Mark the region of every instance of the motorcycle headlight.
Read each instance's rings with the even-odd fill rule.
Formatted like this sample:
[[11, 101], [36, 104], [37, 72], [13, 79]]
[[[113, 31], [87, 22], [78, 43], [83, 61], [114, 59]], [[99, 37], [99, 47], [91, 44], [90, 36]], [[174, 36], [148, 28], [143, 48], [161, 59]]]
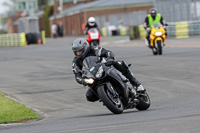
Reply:
[[85, 80], [84, 78], [84, 82], [87, 84], [93, 84], [94, 83], [94, 79], [90, 78], [86, 78]]
[[98, 70], [96, 74], [96, 77], [99, 78], [102, 76], [103, 72], [103, 67], [101, 66]]
[[157, 36], [161, 36], [162, 34], [162, 32], [155, 32], [156, 37]]

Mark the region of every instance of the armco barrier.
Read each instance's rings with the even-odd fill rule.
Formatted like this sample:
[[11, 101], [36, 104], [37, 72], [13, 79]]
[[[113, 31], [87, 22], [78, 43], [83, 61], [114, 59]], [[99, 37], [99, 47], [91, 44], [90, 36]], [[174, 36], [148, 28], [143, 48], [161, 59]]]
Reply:
[[200, 22], [189, 22], [189, 36], [196, 35], [200, 35]]
[[119, 35], [124, 36], [129, 35], [129, 28], [125, 27], [122, 27], [118, 29], [114, 30], [108, 30], [108, 29], [104, 27], [100, 30], [102, 30], [102, 36], [114, 36]]
[[168, 24], [167, 28], [166, 26], [168, 37], [175, 37], [176, 36], [175, 31], [176, 31], [174, 23], [172, 24]]
[[[188, 38], [189, 36], [200, 35], [200, 21], [190, 21], [188, 22], [169, 22], [167, 28], [166, 26], [167, 30], [168, 37], [184, 38]], [[129, 29], [130, 34], [129, 35], [130, 40], [137, 39], [144, 39], [146, 35], [146, 32], [143, 26], [144, 25], [140, 25], [136, 26], [130, 26]], [[135, 28], [136, 30], [138, 26], [138, 32], [135, 32]], [[138, 34], [139, 36], [135, 35]]]
[[11, 46], [26, 46], [27, 44], [26, 42], [26, 38], [25, 33], [18, 33], [14, 34], [4, 34], [0, 35], [0, 47]]
[[42, 44], [45, 44], [46, 40], [45, 39], [45, 31], [43, 31], [41, 32], [42, 36]]
[[129, 36], [130, 40], [134, 40], [135, 38], [135, 37], [134, 34], [135, 36], [134, 31], [134, 27], [133, 26], [129, 26]]
[[121, 29], [120, 27], [120, 35], [123, 36], [128, 35], [127, 30], [127, 28], [126, 27], [122, 27]]
[[175, 23], [176, 37], [177, 38], [188, 38], [189, 36], [189, 29], [188, 22], [179, 22]]
[[[200, 21], [183, 21], [185, 22], [181, 22], [169, 23], [169, 26], [167, 28], [168, 30], [167, 34], [168, 32], [169, 37], [184, 38], [188, 38], [189, 36], [200, 35]], [[170, 33], [174, 33], [174, 35], [172, 34]]]
[[106, 28], [104, 26], [102, 29], [102, 36], [107, 36]]
[[146, 37], [146, 31], [143, 26], [144, 25], [140, 25], [136, 26], [130, 26], [129, 29], [130, 34], [129, 35], [130, 40], [137, 39], [145, 39]]
[[130, 26], [129, 29], [129, 34], [130, 40], [139, 39], [140, 38], [139, 27], [137, 26]]
[[139, 26], [139, 32], [140, 38], [138, 39], [145, 39], [146, 35], [146, 30], [145, 30], [143, 25], [139, 25], [138, 28]]

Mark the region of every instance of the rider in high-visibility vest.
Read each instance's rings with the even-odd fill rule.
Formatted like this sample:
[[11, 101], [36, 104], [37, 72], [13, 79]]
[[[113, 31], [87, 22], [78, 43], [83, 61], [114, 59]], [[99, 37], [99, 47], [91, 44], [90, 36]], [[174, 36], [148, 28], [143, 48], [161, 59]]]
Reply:
[[[147, 39], [149, 43], [147, 44], [149, 44], [149, 48], [151, 48], [150, 42], [149, 38], [150, 38], [151, 29], [151, 25], [155, 22], [160, 22], [164, 27], [165, 22], [161, 14], [156, 12], [158, 11], [154, 8], [153, 8], [151, 9], [150, 9], [149, 13], [145, 19], [144, 26], [144, 27], [147, 32], [147, 34], [146, 39]], [[165, 30], [166, 32], [166, 27]], [[167, 37], [167, 32], [166, 35]]]

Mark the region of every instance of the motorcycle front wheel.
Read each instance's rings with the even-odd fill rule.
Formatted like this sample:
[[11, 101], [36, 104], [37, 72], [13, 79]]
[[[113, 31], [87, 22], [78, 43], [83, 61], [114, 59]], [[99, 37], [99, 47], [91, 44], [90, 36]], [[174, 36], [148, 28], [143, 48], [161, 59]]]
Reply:
[[146, 91], [144, 94], [139, 94], [137, 97], [137, 98], [139, 101], [139, 103], [136, 107], [136, 109], [141, 110], [146, 110], [150, 107], [151, 101], [150, 103], [150, 98], [147, 93]]
[[157, 48], [158, 50], [158, 54], [161, 55], [162, 55], [162, 46], [161, 42], [162, 44], [161, 40], [159, 40], [157, 42], [158, 48]]
[[119, 96], [120, 95], [116, 95], [114, 94], [110, 91], [109, 90], [108, 88], [104, 86], [99, 86], [97, 90], [99, 97], [107, 108], [112, 112], [115, 114], [119, 114], [123, 113], [124, 107], [122, 102]]
[[96, 47], [100, 46], [99, 45], [99, 41], [98, 40], [95, 40], [91, 41], [91, 46]]
[[157, 55], [158, 53], [156, 48], [152, 48], [153, 55]]

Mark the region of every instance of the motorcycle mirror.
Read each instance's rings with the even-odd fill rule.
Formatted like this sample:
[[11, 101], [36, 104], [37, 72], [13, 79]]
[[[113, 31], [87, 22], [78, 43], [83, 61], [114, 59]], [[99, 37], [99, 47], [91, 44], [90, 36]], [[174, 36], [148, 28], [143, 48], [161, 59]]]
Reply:
[[132, 66], [130, 65], [132, 64], [128, 64], [128, 67]]
[[167, 22], [166, 24], [165, 22], [165, 26], [168, 26]]

